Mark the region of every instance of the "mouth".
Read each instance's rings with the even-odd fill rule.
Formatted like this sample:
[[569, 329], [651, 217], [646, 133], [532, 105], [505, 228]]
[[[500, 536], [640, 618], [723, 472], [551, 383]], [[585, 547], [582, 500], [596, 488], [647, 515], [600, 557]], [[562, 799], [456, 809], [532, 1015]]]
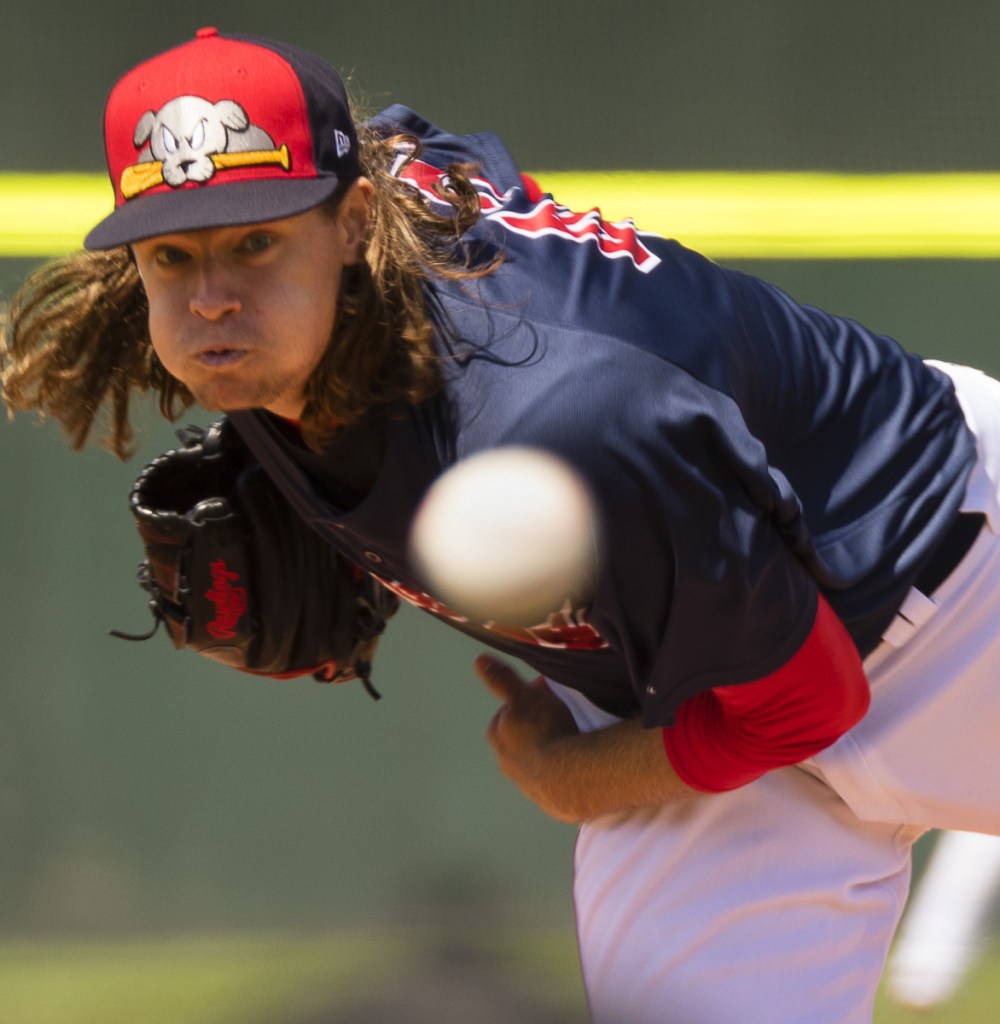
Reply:
[[247, 350], [223, 346], [218, 346], [200, 350], [195, 356], [195, 360], [203, 366], [214, 368], [219, 368], [232, 365], [240, 361], [248, 354]]

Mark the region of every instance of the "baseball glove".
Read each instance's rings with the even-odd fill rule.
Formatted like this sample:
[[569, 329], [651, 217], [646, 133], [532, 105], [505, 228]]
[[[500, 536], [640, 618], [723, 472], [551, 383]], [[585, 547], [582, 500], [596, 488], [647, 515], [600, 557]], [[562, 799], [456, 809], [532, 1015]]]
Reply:
[[129, 501], [147, 556], [139, 567], [139, 583], [149, 594], [154, 627], [141, 637], [112, 630], [114, 636], [137, 640], [149, 639], [163, 623], [177, 649], [187, 648], [243, 671], [281, 679], [312, 674], [320, 682], [338, 682], [359, 678], [373, 697], [379, 696], [370, 683], [371, 664], [380, 637], [399, 600], [372, 577], [344, 558], [301, 519], [250, 453], [225, 416], [205, 429], [194, 427], [178, 432], [184, 446], [159, 456], [147, 465], [133, 485]]

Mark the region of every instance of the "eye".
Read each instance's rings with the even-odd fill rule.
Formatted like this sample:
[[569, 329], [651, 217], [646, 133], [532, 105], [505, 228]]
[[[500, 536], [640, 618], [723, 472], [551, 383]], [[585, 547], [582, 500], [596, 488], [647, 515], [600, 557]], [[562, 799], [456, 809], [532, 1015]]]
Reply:
[[178, 144], [176, 137], [166, 127], [161, 125], [161, 137], [164, 149], [169, 154], [173, 154], [177, 152]]
[[169, 245], [161, 245], [156, 248], [153, 254], [153, 258], [158, 265], [164, 267], [173, 267], [187, 262], [190, 258], [187, 252], [177, 246]]
[[275, 241], [275, 237], [269, 232], [254, 232], [245, 236], [240, 242], [238, 248], [242, 252], [250, 254], [256, 254], [264, 252], [270, 249], [273, 245]]
[[205, 142], [206, 134], [205, 123], [202, 119], [196, 126], [189, 140], [189, 144], [193, 149], [197, 150], [202, 148]]

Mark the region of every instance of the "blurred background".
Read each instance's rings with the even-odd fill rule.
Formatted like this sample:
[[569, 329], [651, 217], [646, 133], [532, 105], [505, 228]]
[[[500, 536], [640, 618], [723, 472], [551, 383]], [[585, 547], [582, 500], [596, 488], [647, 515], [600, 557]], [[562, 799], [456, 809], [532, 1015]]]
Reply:
[[[128, 465], [97, 447], [70, 454], [57, 428], [21, 418], [0, 430], [0, 1021], [39, 1024], [93, 1021], [250, 1022], [521, 1020], [586, 1020], [575, 960], [570, 882], [574, 829], [549, 821], [499, 777], [482, 735], [495, 704], [470, 672], [476, 646], [408, 607], [392, 622], [376, 664], [377, 705], [356, 685], [257, 682], [170, 647], [164, 635], [136, 645], [108, 637], [109, 629], [143, 632], [149, 621], [133, 574], [142, 552], [125, 504], [129, 486], [146, 460], [175, 443], [172, 426], [139, 408], [142, 448]], [[307, 45], [341, 69], [364, 113], [401, 101], [455, 132], [494, 130], [543, 185], [545, 170], [825, 170], [852, 173], [994, 171], [1000, 166], [1000, 6], [986, 0], [840, 0], [664, 0], [648, 3], [317, 2], [103, 0], [100, 5], [37, 1], [5, 5], [0, 55], [0, 172], [102, 171], [101, 107], [110, 84], [129, 66], [212, 25]], [[726, 260], [775, 282], [800, 299], [861, 320], [924, 356], [964, 361], [1000, 374], [998, 264], [991, 260], [852, 260]], [[999, 971], [988, 956], [979, 965], [973, 1002], [940, 1010], [940, 1020], [995, 1020]], [[0, 258], [0, 303], [38, 261]], [[880, 1020], [910, 1019], [884, 1000]]]

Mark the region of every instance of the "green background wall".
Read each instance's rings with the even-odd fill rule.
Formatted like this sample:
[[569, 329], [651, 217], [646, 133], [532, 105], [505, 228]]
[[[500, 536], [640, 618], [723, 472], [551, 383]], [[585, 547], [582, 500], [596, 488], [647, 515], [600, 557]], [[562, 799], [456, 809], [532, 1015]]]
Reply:
[[[133, 573], [141, 551], [126, 509], [126, 492], [143, 461], [173, 443], [172, 429], [147, 414], [142, 452], [126, 466], [98, 448], [71, 455], [55, 427], [21, 419], [0, 428], [0, 930], [42, 932], [277, 925], [329, 926], [371, 919], [398, 921], [470, 907], [499, 918], [570, 920], [568, 889], [573, 830], [546, 820], [498, 776], [482, 734], [494, 706], [468, 667], [477, 648], [437, 623], [404, 608], [384, 641], [375, 677], [385, 699], [375, 705], [360, 688], [252, 681], [171, 648], [163, 635], [136, 645], [109, 638], [109, 628], [144, 629], [148, 618]], [[1000, 162], [996, 109], [1000, 82], [1000, 5], [983, 2], [762, 0], [640, 3], [207, 3], [51, 4], [43, 1], [5, 9], [0, 55], [0, 170], [99, 170], [99, 107], [114, 77], [136, 60], [186, 38], [201, 24], [273, 36], [315, 48], [344, 71], [368, 111], [401, 100], [456, 131], [497, 130], [528, 169], [828, 169], [852, 171], [996, 169]], [[866, 321], [924, 355], [963, 360], [1000, 373], [995, 337], [1000, 305], [995, 262], [744, 262], [802, 299]], [[31, 264], [0, 260], [0, 299], [7, 298]]]
[[995, 102], [1000, 7], [989, 0], [839, 0], [626, 0], [617, 3], [558, 0], [465, 0], [286, 1], [108, 0], [93, 4], [41, 1], [5, 5], [0, 66], [4, 166], [25, 169], [99, 169], [102, 153], [99, 135], [100, 103], [115, 77], [137, 60], [186, 39], [201, 25], [272, 36], [313, 48], [349, 76], [354, 91], [370, 111], [398, 100], [457, 130], [493, 129], [508, 138], [526, 166], [560, 168], [826, 167], [853, 170], [996, 168], [1000, 154]]

